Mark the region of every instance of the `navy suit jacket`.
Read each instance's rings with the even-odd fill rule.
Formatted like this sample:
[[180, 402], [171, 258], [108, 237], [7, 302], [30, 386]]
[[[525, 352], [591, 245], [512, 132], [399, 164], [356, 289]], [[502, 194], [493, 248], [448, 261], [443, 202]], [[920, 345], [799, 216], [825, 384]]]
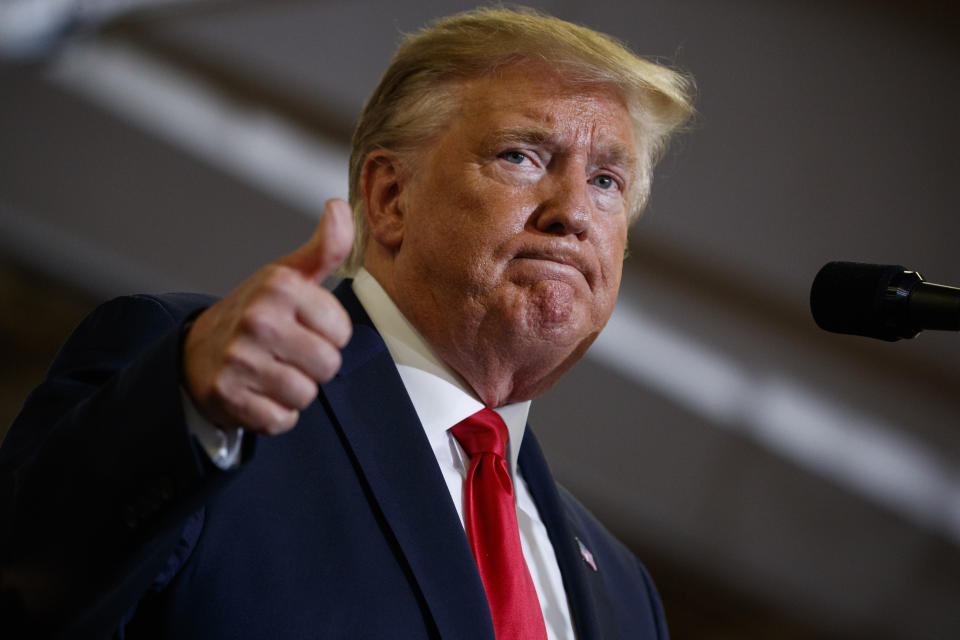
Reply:
[[[276, 437], [246, 437], [241, 467], [228, 473], [214, 468], [186, 430], [180, 400], [180, 327], [214, 299], [192, 294], [126, 297], [104, 304], [79, 326], [54, 362], [46, 382], [32, 393], [0, 449], [0, 495], [4, 520], [0, 572], [0, 636], [17, 627], [29, 637], [226, 638], [437, 638], [493, 640], [492, 626], [483, 588], [465, 535], [434, 456], [388, 351], [347, 283], [336, 292], [354, 321], [354, 332], [338, 375], [325, 385], [292, 431]], [[518, 460], [554, 547], [579, 639], [664, 638], [668, 635], [656, 590], [639, 561], [553, 480], [533, 433], [527, 429]], [[594, 567], [586, 561], [580, 545], [591, 553]]]

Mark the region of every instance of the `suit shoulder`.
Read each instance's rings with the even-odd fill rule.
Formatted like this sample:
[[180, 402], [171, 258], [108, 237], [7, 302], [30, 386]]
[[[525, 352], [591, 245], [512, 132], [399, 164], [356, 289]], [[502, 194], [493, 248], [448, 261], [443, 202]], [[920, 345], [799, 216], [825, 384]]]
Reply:
[[115, 298], [99, 305], [79, 323], [61, 347], [48, 370], [45, 382], [28, 397], [28, 405], [33, 403], [53, 381], [70, 381], [98, 385], [118, 370], [179, 329], [185, 320], [214, 302], [215, 298], [198, 294], [182, 294], [148, 295], [141, 294]]
[[83, 322], [107, 322], [118, 319], [124, 320], [139, 319], [160, 324], [176, 324], [188, 317], [208, 307], [217, 301], [217, 297], [199, 293], [180, 293], [146, 294], [141, 293], [117, 297], [101, 304]]
[[180, 324], [187, 318], [211, 305], [217, 298], [201, 294], [167, 294], [159, 295], [137, 294], [115, 298], [101, 304], [82, 320], [70, 335], [61, 352], [88, 349], [103, 351], [118, 351], [127, 352], [145, 346]]

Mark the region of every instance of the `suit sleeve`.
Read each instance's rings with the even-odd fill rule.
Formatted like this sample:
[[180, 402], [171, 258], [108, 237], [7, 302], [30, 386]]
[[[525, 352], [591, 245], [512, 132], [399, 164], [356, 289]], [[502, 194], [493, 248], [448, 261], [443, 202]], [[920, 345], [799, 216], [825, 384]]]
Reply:
[[186, 427], [180, 400], [180, 325], [190, 314], [203, 308], [204, 298], [178, 299], [176, 305], [144, 295], [114, 300], [97, 309], [75, 331], [54, 362], [45, 381], [30, 396], [0, 449], [0, 515], [2, 542], [0, 578], [0, 629], [25, 624], [34, 636], [96, 637], [111, 631], [168, 564], [181, 539], [185, 524], [224, 475], [213, 470], [196, 448]]

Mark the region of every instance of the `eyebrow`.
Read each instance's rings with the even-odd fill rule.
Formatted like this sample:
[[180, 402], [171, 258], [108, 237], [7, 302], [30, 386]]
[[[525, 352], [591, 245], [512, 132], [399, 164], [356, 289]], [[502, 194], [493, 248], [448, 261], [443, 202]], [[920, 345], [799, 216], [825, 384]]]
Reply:
[[[552, 129], [544, 127], [524, 125], [504, 128], [493, 132], [486, 141], [486, 146], [492, 150], [505, 144], [516, 143], [528, 144], [535, 146], [556, 146], [560, 137], [559, 133]], [[636, 154], [629, 146], [617, 140], [613, 140], [606, 143], [596, 159], [600, 165], [619, 166], [635, 171], [637, 164]]]
[[634, 173], [637, 166], [637, 157], [635, 152], [628, 146], [618, 141], [612, 141], [606, 144], [606, 148], [599, 154], [598, 160], [601, 165], [624, 167]]
[[489, 147], [498, 147], [506, 143], [522, 143], [534, 145], [547, 145], [557, 140], [560, 136], [553, 130], [545, 127], [529, 126], [517, 126], [513, 127], [509, 127], [498, 130], [489, 136], [486, 142]]

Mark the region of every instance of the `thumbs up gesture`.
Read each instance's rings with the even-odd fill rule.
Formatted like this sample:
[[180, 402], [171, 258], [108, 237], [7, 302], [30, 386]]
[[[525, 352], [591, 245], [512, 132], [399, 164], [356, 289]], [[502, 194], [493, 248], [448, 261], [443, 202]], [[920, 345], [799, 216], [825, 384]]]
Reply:
[[223, 428], [241, 427], [249, 431], [272, 434], [284, 432], [296, 424], [300, 411], [309, 405], [317, 395], [318, 385], [332, 379], [341, 364], [340, 350], [350, 339], [352, 327], [349, 317], [337, 299], [319, 285], [347, 256], [352, 245], [354, 231], [349, 205], [341, 199], [326, 202], [322, 217], [314, 235], [297, 250], [261, 268], [228, 295], [199, 315], [186, 337], [183, 349], [184, 384], [200, 413], [211, 422]]

